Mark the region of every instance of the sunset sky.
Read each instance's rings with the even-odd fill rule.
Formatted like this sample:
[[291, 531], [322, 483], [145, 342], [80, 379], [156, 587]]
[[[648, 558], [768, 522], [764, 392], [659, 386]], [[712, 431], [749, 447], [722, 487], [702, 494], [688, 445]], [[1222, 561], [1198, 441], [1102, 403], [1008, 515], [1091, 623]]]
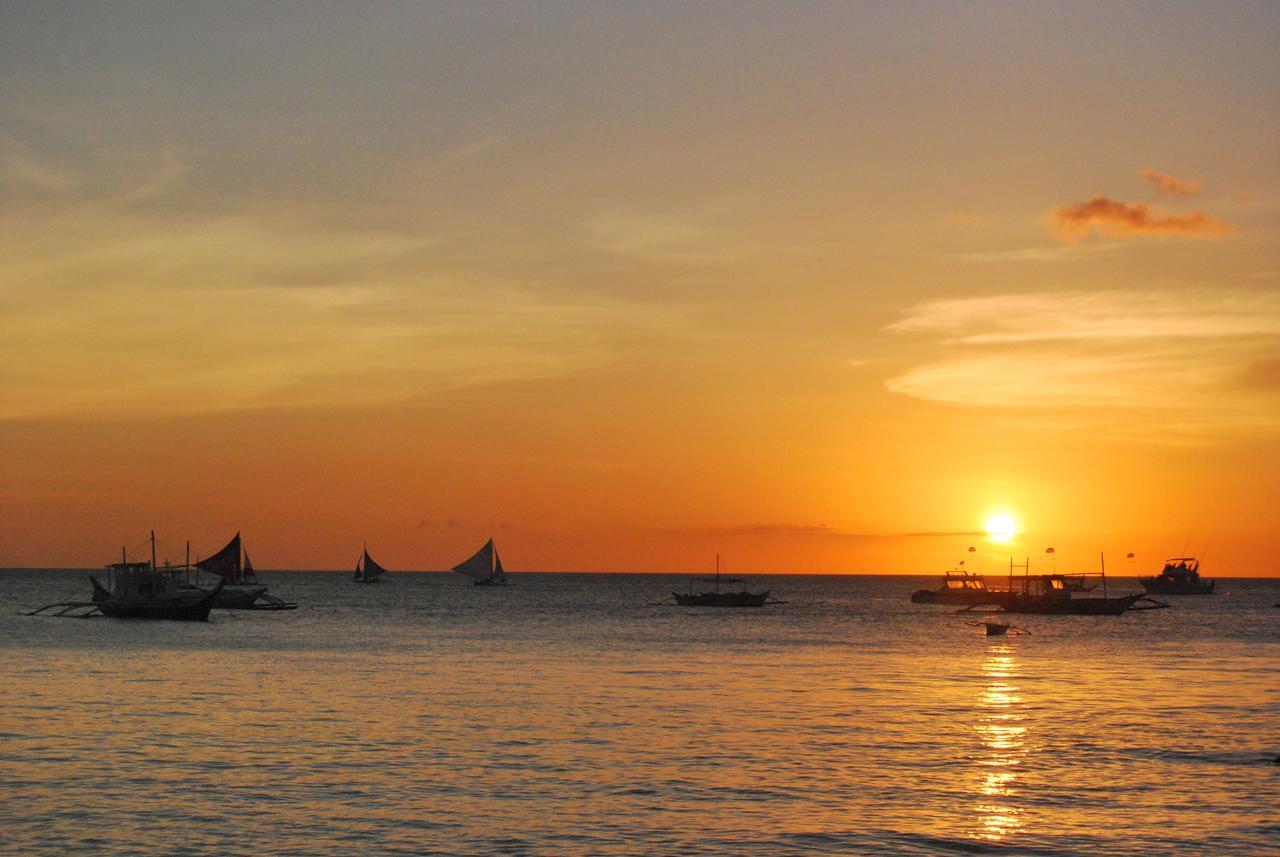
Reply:
[[[94, 566], [142, 545], [154, 527], [166, 557], [212, 553], [238, 529], [259, 568], [351, 568], [363, 544], [389, 569], [447, 569], [493, 535], [510, 570], [635, 571], [726, 570], [937, 573], [965, 558], [981, 572], [1030, 555], [1034, 569], [1089, 570], [1152, 574], [1166, 556], [1205, 550], [1208, 577], [1280, 574], [1280, 4], [374, 3], [36, 4], [0, 6], [0, 566]], [[986, 538], [983, 521], [1003, 509], [1021, 528], [1007, 545]]]

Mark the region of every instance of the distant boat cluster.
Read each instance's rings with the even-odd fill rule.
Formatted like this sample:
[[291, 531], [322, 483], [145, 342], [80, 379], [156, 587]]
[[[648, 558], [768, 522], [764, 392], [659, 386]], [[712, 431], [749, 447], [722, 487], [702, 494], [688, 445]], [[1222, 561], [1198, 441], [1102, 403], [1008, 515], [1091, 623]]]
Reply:
[[[120, 562], [109, 564], [105, 583], [91, 574], [92, 596], [88, 602], [59, 602], [25, 614], [86, 617], [101, 614], [109, 617], [206, 621], [212, 609], [291, 611], [300, 605], [271, 596], [266, 585], [260, 582], [238, 532], [220, 551], [194, 563], [156, 565], [155, 534], [151, 532], [151, 561], [129, 561], [123, 548]], [[938, 588], [917, 590], [909, 599], [915, 604], [961, 605], [963, 612], [985, 607], [1008, 613], [1059, 615], [1119, 615], [1129, 611], [1166, 608], [1171, 605], [1151, 598], [1148, 593], [1171, 595], [1212, 594], [1216, 582], [1199, 578], [1200, 561], [1194, 557], [1167, 559], [1160, 574], [1139, 579], [1147, 593], [1108, 594], [1104, 559], [1100, 572], [1030, 574], [1030, 560], [1022, 565], [1023, 574], [1016, 575], [1012, 559], [1005, 587], [989, 587], [984, 576], [958, 568], [945, 573]], [[671, 602], [678, 606], [744, 608], [787, 603], [771, 597], [772, 590], [749, 591], [743, 578], [722, 578], [717, 554], [714, 578], [691, 579], [687, 591], [671, 593]], [[478, 551], [450, 569], [482, 587], [511, 585], [492, 537]], [[390, 572], [372, 558], [366, 545], [356, 563], [352, 580], [363, 585], [382, 582]], [[1006, 634], [1012, 626], [984, 621], [988, 634]], [[201, 586], [198, 575], [203, 572], [215, 578], [212, 586]], [[695, 583], [712, 584], [696, 590]]]
[[[259, 610], [279, 611], [296, 609], [298, 604], [277, 598], [258, 579], [247, 551], [243, 549], [239, 532], [220, 550], [208, 558], [191, 563], [189, 555], [182, 565], [156, 563], [154, 530], [151, 534], [151, 560], [130, 562], [123, 548], [120, 562], [107, 565], [106, 583], [91, 575], [92, 596], [89, 602], [59, 602], [31, 611], [25, 615], [72, 616], [83, 619], [98, 614], [112, 617], [190, 621], [206, 621], [212, 609]], [[509, 582], [493, 540], [489, 539], [475, 554], [453, 567], [453, 571], [470, 578], [476, 586], [507, 586]], [[356, 583], [378, 583], [388, 571], [372, 559], [366, 546], [356, 564], [354, 578]], [[211, 587], [201, 586], [199, 580], [201, 571], [215, 578]]]
[[[505, 586], [509, 583], [499, 555], [491, 537], [475, 554], [452, 568], [451, 570], [472, 579], [476, 586]], [[354, 579], [356, 583], [377, 583], [388, 570], [373, 560], [366, 547], [355, 568]]]
[[[962, 605], [967, 610], [983, 607], [993, 607], [1007, 613], [1074, 615], [1118, 615], [1131, 610], [1160, 609], [1170, 605], [1152, 598], [1148, 594], [1177, 595], [1212, 594], [1215, 581], [1203, 581], [1199, 575], [1199, 561], [1193, 557], [1180, 557], [1166, 561], [1160, 575], [1138, 578], [1146, 592], [1109, 596], [1106, 587], [1105, 560], [1100, 572], [1029, 574], [1029, 561], [1022, 566], [1023, 574], [1015, 576], [1012, 559], [1006, 585], [1002, 588], [989, 587], [984, 576], [958, 568], [945, 573], [939, 588], [918, 590], [911, 595], [912, 603]], [[1103, 594], [1079, 597], [1078, 593], [1092, 593], [1100, 586]]]

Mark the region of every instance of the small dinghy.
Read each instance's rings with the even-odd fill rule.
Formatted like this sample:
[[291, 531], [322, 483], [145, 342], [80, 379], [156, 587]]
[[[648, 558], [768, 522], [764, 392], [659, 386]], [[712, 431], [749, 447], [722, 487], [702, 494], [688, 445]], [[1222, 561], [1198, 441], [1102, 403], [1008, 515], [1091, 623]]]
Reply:
[[966, 621], [965, 624], [971, 627], [984, 627], [986, 636], [1030, 635], [1031, 632], [1020, 627], [998, 622], [990, 621]]

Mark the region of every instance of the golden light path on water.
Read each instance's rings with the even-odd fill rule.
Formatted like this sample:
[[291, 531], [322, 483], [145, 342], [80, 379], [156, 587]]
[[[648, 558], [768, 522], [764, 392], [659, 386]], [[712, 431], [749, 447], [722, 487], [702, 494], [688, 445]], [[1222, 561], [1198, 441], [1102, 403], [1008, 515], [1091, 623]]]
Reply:
[[1026, 755], [1027, 719], [1023, 709], [1025, 701], [1016, 682], [1019, 676], [1015, 642], [992, 643], [982, 665], [985, 682], [979, 694], [980, 718], [976, 729], [984, 751], [979, 758], [976, 779], [977, 801], [974, 806], [974, 816], [980, 825], [973, 835], [979, 838], [996, 841], [1002, 840], [1019, 830], [1024, 824], [1022, 808], [1018, 805], [1019, 767]]

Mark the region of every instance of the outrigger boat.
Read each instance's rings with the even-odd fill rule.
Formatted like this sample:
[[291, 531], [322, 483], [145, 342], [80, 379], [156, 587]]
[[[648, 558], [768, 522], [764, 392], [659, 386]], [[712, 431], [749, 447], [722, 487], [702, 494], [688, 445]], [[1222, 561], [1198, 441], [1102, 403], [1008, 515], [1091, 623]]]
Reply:
[[971, 573], [959, 568], [945, 572], [940, 586], [935, 589], [923, 589], [915, 591], [910, 597], [911, 603], [926, 604], [980, 605], [996, 603], [995, 593], [987, 588], [983, 575]]
[[492, 537], [475, 554], [452, 568], [452, 571], [471, 578], [475, 586], [505, 586], [510, 585]]
[[151, 535], [151, 562], [130, 562], [122, 549], [121, 562], [108, 565], [107, 584], [103, 583], [91, 574], [92, 600], [88, 602], [62, 602], [45, 606], [23, 614], [28, 616], [45, 615], [85, 618], [101, 615], [116, 617], [205, 621], [211, 608], [237, 606], [241, 609], [276, 611], [297, 609], [298, 605], [261, 592], [262, 603], [240, 605], [236, 599], [229, 605], [223, 603], [221, 597], [227, 585], [227, 579], [220, 575], [213, 589], [204, 589], [190, 582], [189, 573], [193, 567], [189, 561], [181, 565], [173, 565], [166, 561], [162, 566], [156, 563], [155, 531]]
[[110, 617], [190, 621], [207, 621], [210, 612], [225, 583], [221, 579], [211, 591], [183, 586], [178, 576], [169, 570], [157, 570], [155, 563], [155, 544], [153, 531], [152, 536], [152, 560], [148, 562], [129, 562], [122, 548], [121, 562], [108, 565], [108, 582], [105, 586], [90, 574], [90, 580], [93, 587], [93, 602], [102, 614]]
[[1155, 576], [1140, 577], [1139, 581], [1148, 593], [1175, 595], [1213, 594], [1216, 582], [1202, 580], [1199, 574], [1199, 560], [1194, 557], [1178, 557], [1167, 560], [1160, 574]]
[[1024, 566], [1024, 575], [1018, 578], [1013, 575], [1014, 566], [1011, 559], [1008, 590], [997, 594], [995, 602], [1003, 612], [1013, 613], [1057, 615], [1119, 615], [1130, 610], [1158, 609], [1170, 606], [1141, 593], [1110, 597], [1106, 591], [1105, 560], [1101, 572], [1076, 574], [1071, 576], [1080, 578], [1096, 576], [1101, 579], [1103, 596], [1074, 597], [1068, 585], [1067, 575], [1057, 573], [1029, 575], [1029, 560]]
[[354, 574], [354, 581], [358, 583], [379, 583], [382, 576], [387, 570], [374, 561], [368, 553], [367, 546], [363, 551], [362, 557], [357, 562]]
[[[688, 593], [671, 592], [677, 605], [682, 606], [736, 607], [759, 607], [769, 603], [783, 603], [776, 601], [769, 602], [770, 590], [754, 593], [746, 590], [746, 581], [741, 578], [721, 578], [719, 556], [717, 553], [715, 577], [697, 579], [702, 583], [713, 583], [714, 589], [694, 592], [694, 579], [690, 579]], [[740, 584], [741, 588], [737, 590], [722, 590], [722, 584]]]

